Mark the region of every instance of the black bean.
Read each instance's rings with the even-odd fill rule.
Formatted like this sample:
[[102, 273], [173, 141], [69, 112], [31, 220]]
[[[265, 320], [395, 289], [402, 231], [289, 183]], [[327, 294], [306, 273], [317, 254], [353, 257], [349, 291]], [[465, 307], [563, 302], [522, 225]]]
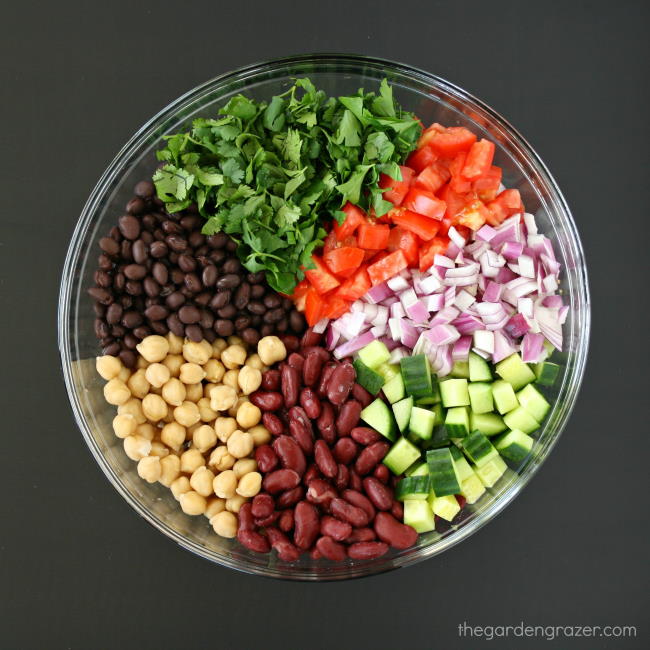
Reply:
[[281, 303], [281, 298], [277, 294], [273, 293], [268, 293], [270, 294], [265, 295], [263, 301], [265, 306], [269, 309], [273, 309], [279, 307]]
[[145, 310], [144, 315], [149, 319], [153, 321], [163, 320], [169, 315], [169, 311], [165, 307], [161, 305], [152, 305]]
[[248, 311], [252, 313], [257, 315], [261, 315], [266, 312], [266, 308], [262, 302], [258, 301], [251, 301], [247, 306]]
[[259, 284], [263, 282], [265, 278], [265, 271], [260, 271], [255, 273], [249, 273], [246, 278], [249, 283], [254, 284]]
[[435, 529], [439, 534], [443, 534], [447, 532], [451, 529], [451, 524], [445, 520], [437, 516], [435, 518]]
[[215, 321], [214, 328], [215, 331], [218, 335], [223, 337], [232, 335], [234, 331], [234, 327], [232, 321], [223, 319], [219, 319]]
[[100, 303], [106, 305], [110, 305], [113, 301], [113, 297], [111, 293], [105, 289], [100, 287], [93, 287], [88, 290], [88, 294]]
[[285, 311], [290, 311], [293, 307], [293, 301], [289, 298], [284, 297], [281, 301], [282, 307]]
[[231, 296], [231, 292], [227, 290], [217, 292], [211, 300], [209, 305], [213, 310], [217, 310], [221, 308], [227, 304], [230, 300]]
[[133, 309], [138, 311], [143, 314], [145, 307], [144, 298], [141, 296], [136, 296], [134, 297], [133, 298]]
[[120, 249], [120, 256], [122, 260], [129, 261], [133, 261], [132, 248], [132, 242], [126, 239], [121, 242]]
[[117, 356], [119, 353], [121, 348], [119, 343], [115, 342], [109, 345], [104, 347], [102, 351], [104, 355]]
[[126, 277], [130, 280], [140, 280], [144, 278], [147, 274], [147, 270], [145, 266], [138, 264], [128, 264], [124, 269], [124, 273]]
[[[218, 279], [216, 285], [218, 289], [231, 289], [240, 285], [241, 279], [239, 276], [234, 273], [228, 273]], [[225, 271], [225, 264], [224, 269]]]
[[173, 268], [171, 271], [171, 279], [174, 284], [178, 285], [182, 285], [184, 282], [185, 274], [181, 270], [177, 268]]
[[268, 323], [273, 324], [277, 323], [285, 317], [285, 311], [280, 307], [273, 309], [266, 312], [263, 318], [264, 322]]
[[192, 305], [185, 305], [178, 310], [178, 316], [181, 322], [187, 325], [197, 323], [200, 319], [200, 314], [199, 309]]
[[207, 256], [209, 252], [209, 247], [204, 244], [195, 249], [195, 255], [198, 259], [202, 256], [206, 261], [207, 259], [206, 255]]
[[166, 323], [172, 333], [178, 336], [184, 336], [185, 327], [181, 322], [177, 314], [173, 313], [166, 319]]
[[157, 297], [160, 293], [161, 289], [160, 285], [154, 278], [150, 277], [146, 277], [143, 282], [144, 289], [147, 296], [152, 297]]
[[99, 339], [101, 347], [105, 347], [115, 342], [115, 338], [111, 336], [107, 336]]
[[108, 323], [112, 325], [117, 324], [120, 320], [123, 313], [123, 309], [121, 305], [117, 303], [113, 303], [113, 304], [109, 306], [106, 312], [106, 319]]
[[231, 319], [237, 314], [237, 309], [232, 304], [228, 304], [223, 307], [216, 312], [220, 318], [227, 319]]
[[160, 335], [166, 335], [169, 329], [164, 321], [153, 321], [155, 322], [150, 322], [150, 326], [153, 332]]
[[117, 226], [113, 226], [110, 230], [108, 235], [118, 243], [120, 243], [121, 242], [123, 238], [121, 233], [118, 227]]
[[244, 281], [238, 288], [233, 299], [233, 303], [238, 310], [243, 310], [246, 306], [250, 300], [251, 288], [250, 284]]
[[181, 254], [178, 258], [178, 264], [182, 271], [188, 273], [193, 271], [196, 269], [197, 263], [195, 259], [191, 256], [187, 254]]
[[135, 335], [129, 332], [124, 336], [123, 341], [124, 345], [130, 350], [134, 350], [138, 344], [139, 341]]
[[458, 526], [471, 517], [472, 513], [471, 508], [462, 508], [455, 516], [450, 523], [454, 526]]
[[250, 345], [257, 345], [260, 339], [260, 335], [258, 331], [254, 328], [248, 327], [242, 331], [241, 336], [246, 343]]
[[218, 272], [215, 266], [210, 264], [206, 266], [203, 270], [202, 277], [203, 285], [206, 287], [212, 287], [216, 282], [218, 276]]
[[114, 276], [113, 283], [114, 288], [118, 291], [123, 291], [125, 287], [126, 282], [126, 278], [122, 272], [119, 272]]
[[218, 249], [211, 252], [209, 256], [211, 260], [217, 264], [221, 264], [226, 257], [226, 252], [222, 249]]
[[184, 284], [187, 289], [192, 293], [197, 293], [201, 291], [203, 287], [202, 283], [198, 276], [194, 273], [187, 273], [184, 278]]
[[139, 326], [143, 322], [143, 318], [141, 314], [136, 311], [132, 310], [124, 313], [121, 320], [122, 325], [127, 328], [132, 329]]
[[232, 240], [229, 240], [226, 245], [226, 250], [232, 252], [236, 251], [237, 247], [237, 243]]
[[229, 274], [235, 274], [239, 272], [242, 268], [241, 264], [239, 260], [235, 258], [230, 258], [225, 261], [223, 265], [223, 269], [224, 273]]
[[134, 193], [137, 197], [144, 198], [149, 198], [154, 195], [155, 189], [153, 182], [146, 180], [144, 180], [137, 183], [134, 189]]
[[268, 336], [272, 334], [274, 330], [273, 325], [266, 323], [261, 327], [260, 332], [262, 336]]
[[[157, 222], [154, 216], [150, 214], [142, 216], [142, 224], [147, 231], [152, 232], [156, 227]], [[146, 242], [149, 243], [151, 242]]]
[[132, 252], [133, 258], [136, 263], [141, 264], [147, 260], [148, 256], [147, 250], [147, 246], [142, 239], [137, 239], [132, 246]]
[[109, 288], [112, 284], [112, 277], [106, 271], [97, 270], [94, 275], [94, 279], [96, 284], [102, 288]]
[[196, 342], [200, 342], [203, 337], [203, 333], [201, 327], [197, 324], [190, 324], [185, 327], [185, 335], [192, 341]]
[[107, 312], [107, 307], [97, 302], [94, 302], [93, 306], [93, 310], [94, 312], [97, 317], [102, 317], [106, 316]]
[[116, 338], [122, 338], [127, 332], [126, 328], [121, 325], [117, 324], [111, 327], [111, 335]]
[[284, 317], [276, 323], [275, 326], [276, 331], [280, 333], [285, 333], [288, 329], [288, 318]]
[[180, 291], [176, 291], [168, 295], [165, 302], [170, 309], [175, 310], [179, 309], [185, 302], [185, 297]]
[[200, 234], [197, 229], [201, 226], [201, 218], [195, 215], [189, 215], [181, 218], [180, 220], [180, 224], [185, 230], [190, 231], [196, 231]]
[[210, 329], [213, 327], [215, 319], [211, 312], [207, 310], [201, 310], [199, 323], [203, 329]]
[[213, 235], [212, 235], [207, 238], [207, 242], [210, 247], [216, 249], [220, 249], [224, 247], [227, 243], [229, 239], [225, 233], [218, 233]]
[[104, 237], [99, 240], [99, 245], [102, 251], [103, 251], [110, 256], [114, 256], [118, 254], [120, 249], [118, 242], [113, 239], [109, 237]]
[[217, 336], [214, 330], [212, 329], [203, 328], [202, 331], [203, 338], [207, 340], [208, 342], [212, 343], [216, 340]]
[[173, 234], [166, 237], [165, 241], [169, 247], [174, 251], [180, 253], [184, 252], [188, 246], [187, 240], [182, 237], [178, 235]]
[[153, 276], [157, 282], [161, 285], [167, 284], [169, 274], [167, 268], [164, 264], [160, 262], [155, 262], [152, 268], [152, 272]]
[[152, 333], [151, 329], [148, 327], [143, 325], [133, 330], [133, 334], [136, 338], [141, 340], [148, 336]]
[[110, 258], [106, 255], [102, 253], [98, 257], [98, 265], [99, 269], [106, 271], [111, 270], [113, 266], [113, 263]]
[[162, 225], [162, 230], [165, 234], [170, 235], [179, 235], [183, 232], [181, 226], [177, 223], [171, 220], [167, 219], [162, 222], [161, 227]]
[[304, 317], [301, 313], [294, 309], [289, 313], [289, 323], [292, 330], [297, 333], [301, 333], [304, 331], [306, 323]]
[[[166, 243], [161, 241], [157, 241], [153, 242], [150, 242], [150, 253], [152, 257], [159, 259], [165, 257], [168, 253], [168, 247]], [[144, 237], [141, 238], [144, 240]]]
[[236, 318], [234, 322], [235, 329], [238, 331], [244, 330], [244, 329], [248, 328], [251, 323], [251, 317], [243, 315]]
[[[190, 246], [196, 249], [200, 247], [205, 243], [205, 237], [200, 231], [196, 230], [189, 235], [188, 240]], [[181, 224], [183, 221], [181, 219]]]
[[145, 207], [145, 203], [142, 198], [138, 197], [133, 197], [126, 205], [126, 211], [134, 215], [139, 215], [143, 212]]
[[120, 304], [121, 304], [124, 309], [130, 309], [133, 305], [133, 299], [131, 296], [127, 295], [122, 295], [119, 299]]
[[251, 325], [256, 328], [261, 326], [262, 322], [262, 317], [259, 315], [252, 315], [251, 318]]
[[264, 295], [265, 291], [265, 289], [263, 285], [253, 285], [251, 288], [251, 298], [256, 300], [260, 298]]
[[129, 280], [125, 284], [125, 289], [128, 294], [134, 296], [138, 296], [142, 295], [143, 291], [142, 282]]
[[118, 221], [118, 226], [123, 236], [127, 239], [132, 241], [137, 239], [140, 233], [140, 223], [137, 218], [129, 214], [120, 217]]
[[94, 330], [97, 338], [102, 339], [108, 337], [110, 333], [110, 329], [109, 326], [105, 320], [101, 318], [97, 318], [94, 322]]

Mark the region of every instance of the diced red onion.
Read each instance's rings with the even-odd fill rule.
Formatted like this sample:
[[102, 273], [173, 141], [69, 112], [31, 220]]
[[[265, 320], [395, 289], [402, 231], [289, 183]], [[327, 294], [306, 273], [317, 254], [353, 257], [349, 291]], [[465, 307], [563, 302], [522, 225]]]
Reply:
[[561, 326], [565, 323], [568, 314], [569, 308], [568, 304], [559, 308], [558, 312], [558, 320]]
[[417, 300], [414, 304], [410, 305], [405, 308], [406, 314], [416, 323], [426, 323], [429, 317], [429, 313], [425, 304], [422, 300]]
[[448, 324], [440, 324], [432, 327], [425, 333], [431, 342], [438, 346], [447, 345], [455, 342], [460, 338], [460, 334], [456, 328]]
[[392, 350], [388, 363], [391, 364], [398, 364], [402, 358], [409, 357], [412, 353], [412, 351], [404, 347], [398, 347]]
[[434, 275], [429, 275], [424, 278], [419, 280], [419, 286], [423, 294], [428, 295], [432, 294], [440, 290], [444, 286], [442, 281]]
[[447, 234], [451, 241], [455, 243], [458, 248], [461, 249], [465, 246], [466, 242], [465, 238], [460, 234], [454, 226], [449, 228], [449, 229]]
[[409, 288], [399, 294], [399, 298], [401, 303], [405, 308], [408, 306], [417, 302], [418, 298], [415, 292], [412, 288]]
[[390, 338], [385, 336], [386, 337], [382, 337], [378, 340], [385, 344], [389, 351], [391, 351], [399, 347], [400, 347], [400, 345], [399, 341], [395, 341]]
[[492, 361], [496, 363], [509, 356], [516, 351], [509, 338], [503, 331], [494, 331], [494, 350], [492, 354]]
[[521, 276], [529, 278], [535, 278], [535, 266], [533, 258], [527, 255], [519, 255], [518, 260], [519, 272]]
[[387, 285], [392, 291], [397, 292], [403, 291], [408, 289], [412, 290], [409, 281], [405, 278], [398, 275], [391, 278], [386, 282]]
[[451, 350], [451, 346], [449, 345], [439, 349], [437, 357], [437, 366], [436, 371], [439, 377], [443, 377], [447, 376], [452, 370], [453, 362]]
[[530, 326], [527, 320], [523, 315], [518, 313], [510, 318], [504, 328], [505, 331], [512, 337], [516, 339], [521, 337], [530, 330]]
[[406, 316], [405, 311], [403, 305], [399, 301], [390, 306], [390, 317], [397, 318], [401, 318]]
[[340, 338], [340, 332], [336, 329], [331, 326], [326, 330], [326, 345], [329, 350], [331, 350], [335, 347], [338, 342]]
[[379, 325], [386, 324], [388, 317], [388, 308], [382, 304], [377, 307], [377, 312], [373, 319], [370, 321], [371, 325], [375, 326]]
[[380, 302], [388, 298], [393, 296], [392, 292], [385, 282], [376, 286], [371, 288], [364, 296], [365, 301], [371, 303], [375, 304]]
[[558, 309], [550, 309], [542, 306], [541, 301], [535, 303], [534, 313], [535, 319], [539, 327], [541, 332], [550, 343], [558, 350], [562, 351], [562, 331], [558, 316]]
[[[553, 296], [548, 296], [543, 299], [542, 305], [549, 308], [559, 308], [563, 307], [563, 303], [562, 296], [558, 295], [551, 295]], [[531, 302], [532, 305], [532, 299]], [[531, 315], [532, 318], [532, 312]]]
[[467, 361], [472, 344], [472, 336], [462, 336], [453, 344], [452, 353], [452, 361]]
[[434, 318], [430, 321], [430, 325], [433, 326], [439, 324], [444, 324], [448, 323], [452, 321], [459, 316], [459, 310], [452, 306], [445, 306], [438, 312]]
[[480, 240], [484, 242], [490, 242], [496, 234], [498, 232], [493, 228], [485, 223], [475, 234], [476, 240]]
[[528, 297], [518, 298], [517, 305], [517, 311], [526, 317], [533, 318], [533, 300]]
[[496, 281], [502, 284], [505, 284], [510, 281], [517, 277], [511, 270], [504, 266], [499, 271], [495, 278]]
[[334, 351], [334, 355], [337, 359], [341, 359], [351, 355], [372, 342], [375, 338], [370, 331], [366, 331], [366, 332], [350, 340], [338, 347]]
[[474, 348], [479, 349], [491, 355], [494, 351], [494, 332], [483, 329], [473, 332], [473, 338]]
[[387, 298], [379, 303], [382, 305], [388, 307], [398, 302], [399, 302], [399, 298], [398, 298], [394, 295]]
[[436, 312], [442, 309], [445, 305], [444, 294], [440, 293], [439, 294], [429, 295], [425, 300], [426, 307], [429, 312]]
[[552, 293], [558, 289], [558, 283], [555, 275], [552, 274], [545, 277], [542, 282], [545, 293]]
[[500, 300], [503, 289], [503, 285], [500, 284], [494, 281], [488, 281], [484, 290], [483, 297], [483, 301], [490, 302], [497, 302]]
[[403, 345], [407, 347], [412, 349], [415, 345], [419, 337], [419, 333], [415, 327], [406, 319], [401, 319], [400, 324], [401, 333], [400, 340]]
[[[453, 305], [457, 308], [462, 312], [468, 309], [476, 300], [475, 296], [474, 296], [465, 289], [462, 289], [456, 294]], [[485, 294], [484, 297], [485, 300]]]
[[473, 256], [477, 261], [483, 253], [489, 249], [489, 244], [484, 241], [476, 241], [471, 244], [467, 245], [464, 250], [468, 254]]
[[507, 241], [518, 242], [522, 240], [522, 234], [520, 225], [517, 223], [512, 223], [508, 224], [506, 222], [497, 228], [497, 232], [491, 240], [489, 244], [493, 247], [496, 247], [500, 244]]
[[370, 330], [370, 331], [376, 338], [380, 338], [386, 334], [387, 326], [386, 322], [385, 324], [377, 325], [373, 326]]
[[538, 230], [537, 231], [537, 226], [534, 215], [530, 213], [524, 213], [523, 217], [525, 226], [526, 226], [526, 230], [528, 235], [532, 235], [537, 234]]
[[442, 267], [451, 269], [455, 268], [455, 264], [453, 260], [443, 255], [437, 254], [434, 257], [434, 266], [438, 267]]
[[502, 246], [499, 252], [503, 256], [508, 260], [513, 261], [517, 259], [523, 253], [524, 247], [523, 243], [518, 242], [506, 241]]
[[480, 319], [468, 313], [464, 313], [451, 322], [458, 330], [463, 335], [469, 335], [478, 330], [483, 329], [484, 325]]
[[324, 333], [327, 328], [328, 322], [329, 324], [329, 319], [327, 318], [323, 318], [315, 324], [312, 328], [313, 332], [319, 334], [320, 334]]
[[379, 306], [375, 304], [368, 303], [364, 303], [362, 311], [364, 312], [366, 322], [371, 322], [376, 316], [379, 310]]
[[521, 344], [521, 352], [522, 360], [526, 363], [538, 363], [543, 347], [544, 335], [529, 332], [524, 335]]

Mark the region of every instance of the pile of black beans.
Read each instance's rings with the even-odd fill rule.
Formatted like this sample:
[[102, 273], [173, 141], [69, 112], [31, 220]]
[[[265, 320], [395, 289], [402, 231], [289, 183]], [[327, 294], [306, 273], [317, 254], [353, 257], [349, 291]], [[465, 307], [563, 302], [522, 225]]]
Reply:
[[253, 346], [261, 337], [273, 334], [302, 334], [306, 326], [304, 318], [294, 307], [292, 301], [273, 291], [265, 282], [263, 272], [249, 273], [236, 256], [236, 243], [223, 233], [207, 236], [201, 233], [203, 220], [192, 207], [178, 214], [167, 214], [150, 181], [142, 181], [135, 186], [134, 195], [126, 206], [126, 214], [119, 217], [117, 226], [98, 242], [101, 249], [94, 277], [95, 285], [87, 291], [95, 301], [95, 333], [100, 342], [103, 353], [118, 356], [127, 367], [134, 367], [137, 357], [134, 349], [141, 339], [151, 334], [165, 335], [170, 332], [194, 341], [209, 340], [235, 334]]

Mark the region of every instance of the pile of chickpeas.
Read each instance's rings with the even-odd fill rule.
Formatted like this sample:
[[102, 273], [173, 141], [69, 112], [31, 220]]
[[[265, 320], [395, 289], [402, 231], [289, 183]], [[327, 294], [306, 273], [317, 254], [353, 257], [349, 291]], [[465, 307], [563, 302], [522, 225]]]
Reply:
[[138, 360], [134, 370], [125, 367], [117, 356], [101, 356], [96, 359], [96, 370], [105, 381], [104, 396], [108, 403], [117, 406], [117, 414], [113, 420], [114, 433], [123, 440], [125, 455], [138, 463], [137, 470], [140, 477], [150, 483], [159, 482], [170, 489], [185, 514], [206, 515], [216, 534], [232, 539], [237, 533], [239, 508], [261, 490], [262, 478], [253, 455], [255, 447], [268, 443], [272, 436], [261, 423], [261, 410], [250, 402], [248, 396], [260, 387], [263, 372], [272, 364], [287, 357], [284, 344], [275, 336], [264, 337], [259, 341], [256, 352], [251, 352], [239, 337], [196, 342], [181, 338], [169, 332], [166, 336], [150, 335], [137, 344]]

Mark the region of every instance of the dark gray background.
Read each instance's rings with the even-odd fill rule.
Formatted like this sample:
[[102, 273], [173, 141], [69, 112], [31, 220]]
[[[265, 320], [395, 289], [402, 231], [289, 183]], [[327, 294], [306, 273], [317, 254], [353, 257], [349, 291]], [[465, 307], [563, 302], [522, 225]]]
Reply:
[[[552, 648], [647, 647], [648, 525], [647, 309], [648, 163], [648, 16], [644, 2], [411, 2], [407, 1], [211, 2], [52, 3], [19, 1], [3, 8], [0, 47], [1, 186], [0, 289], [3, 353], [0, 399], [4, 443], [0, 456], [0, 646], [4, 648], [341, 648], [507, 648], [548, 647], [545, 641], [458, 639], [458, 624], [637, 625], [637, 639], [555, 641]], [[562, 441], [537, 477], [503, 514], [465, 543], [430, 561], [382, 576], [339, 584], [291, 584], [242, 575], [211, 565], [178, 548], [144, 522], [119, 497], [95, 465], [71, 416], [59, 368], [55, 316], [59, 277], [68, 240], [87, 195], [111, 158], [140, 125], [167, 103], [202, 81], [249, 62], [305, 51], [357, 52], [400, 60], [439, 74], [482, 98], [518, 127], [546, 161], [571, 205], [587, 253], [593, 300], [593, 336], [585, 384]]]

